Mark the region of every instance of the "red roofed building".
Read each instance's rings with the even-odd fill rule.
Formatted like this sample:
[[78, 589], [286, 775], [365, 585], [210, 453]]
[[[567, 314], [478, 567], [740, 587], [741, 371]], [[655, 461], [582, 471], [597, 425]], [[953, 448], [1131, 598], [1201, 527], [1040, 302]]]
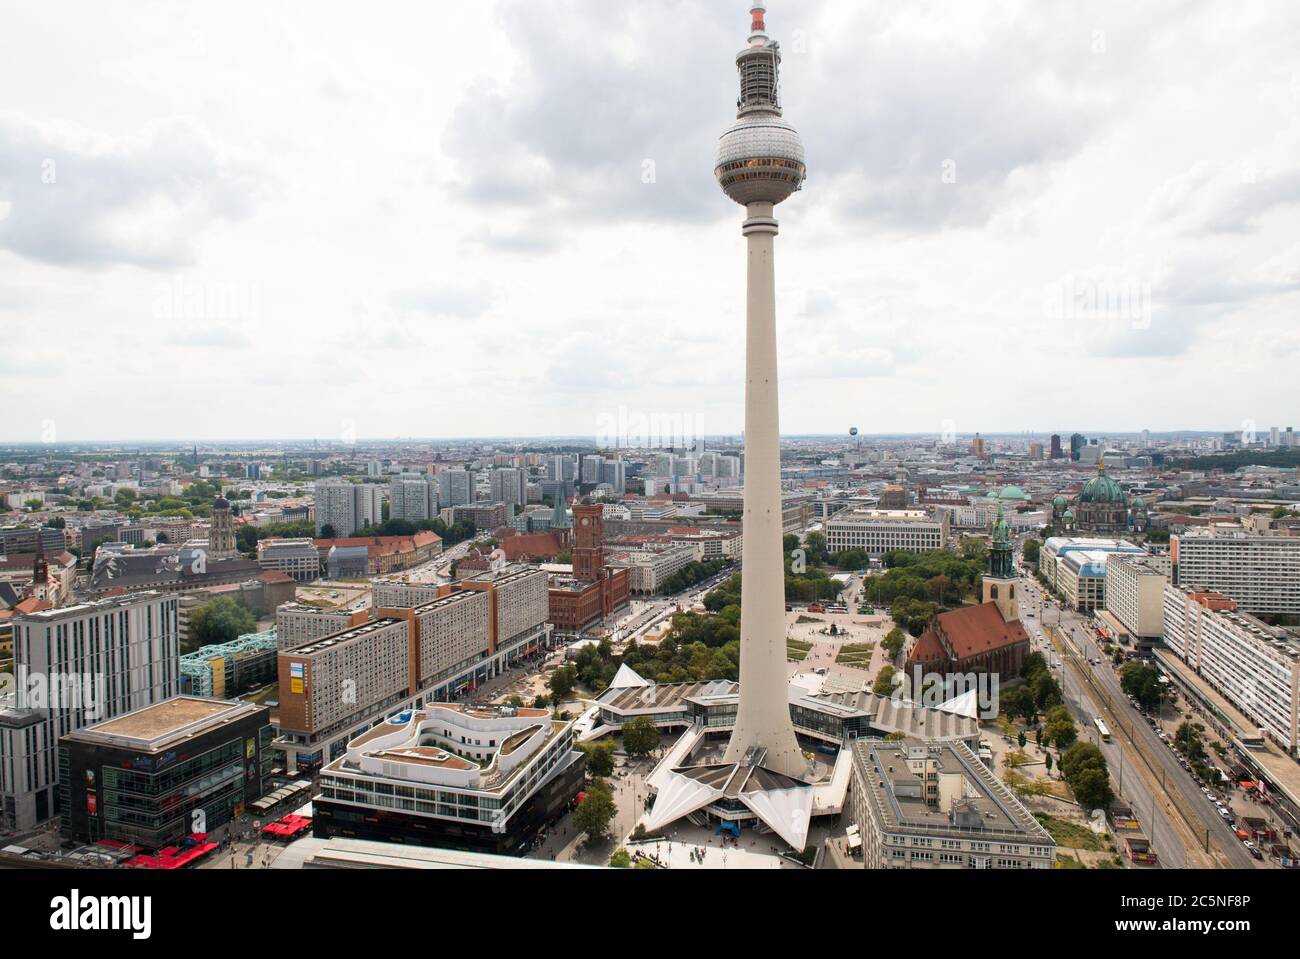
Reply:
[[553, 531], [540, 533], [503, 536], [498, 535], [500, 548], [509, 562], [531, 562], [553, 560], [567, 550], [561, 536]]
[[939, 614], [929, 625], [908, 656], [907, 671], [950, 675], [956, 673], [997, 674], [1002, 679], [1018, 678], [1031, 647], [1030, 638], [1018, 617], [1017, 583], [1008, 528], [1000, 508], [998, 521], [995, 525], [989, 555], [990, 568], [983, 578], [983, 604]]
[[409, 536], [377, 537], [358, 537], [327, 539], [314, 539], [313, 543], [324, 560], [332, 547], [366, 547], [368, 555], [368, 574], [373, 575], [383, 575], [407, 569], [429, 561], [442, 553], [442, 540], [436, 533], [425, 531]]
[[940, 614], [931, 622], [908, 656], [907, 667], [909, 673], [919, 666], [924, 673], [957, 673], [998, 674], [1005, 679], [1017, 678], [1030, 649], [1030, 637], [1019, 620], [1005, 621], [997, 603], [989, 602]]

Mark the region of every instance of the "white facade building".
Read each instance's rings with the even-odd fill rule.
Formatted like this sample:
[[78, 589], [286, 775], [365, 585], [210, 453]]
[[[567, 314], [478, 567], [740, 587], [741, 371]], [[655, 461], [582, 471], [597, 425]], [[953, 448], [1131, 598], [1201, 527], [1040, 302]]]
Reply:
[[1169, 581], [1171, 566], [1168, 557], [1144, 556], [1122, 553], [1113, 553], [1107, 555], [1105, 581], [1105, 607], [1139, 640], [1155, 640], [1163, 635], [1164, 590]]
[[832, 554], [857, 549], [863, 550], [872, 556], [882, 556], [893, 549], [921, 552], [943, 549], [946, 545], [950, 528], [947, 513], [932, 516], [924, 510], [856, 510], [841, 513], [826, 521], [827, 547]]
[[1221, 592], [1233, 599], [1242, 610], [1257, 614], [1300, 614], [1300, 537], [1277, 534], [1252, 534], [1239, 527], [1217, 526], [1206, 529], [1191, 531], [1172, 538], [1171, 549], [1174, 565], [1174, 584], [1188, 588]]
[[1203, 594], [1169, 584], [1165, 591], [1165, 645], [1287, 752], [1295, 758], [1300, 740], [1300, 640], [1284, 630], [1272, 627], [1249, 615], [1236, 612], [1221, 594]]

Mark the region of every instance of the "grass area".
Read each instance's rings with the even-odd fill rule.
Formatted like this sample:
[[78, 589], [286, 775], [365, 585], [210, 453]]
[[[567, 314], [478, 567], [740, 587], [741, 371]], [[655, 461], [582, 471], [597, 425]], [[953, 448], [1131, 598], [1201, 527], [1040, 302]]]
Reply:
[[788, 661], [800, 662], [806, 659], [809, 652], [813, 647], [813, 644], [797, 640], [787, 639], [786, 653]]
[[836, 663], [862, 668], [866, 668], [870, 663], [875, 643], [860, 643], [858, 644], [848, 644], [841, 647], [837, 654]]
[[1062, 853], [1058, 853], [1056, 869], [1086, 869], [1087, 867], [1076, 858]]
[[1024, 751], [1016, 749], [1010, 752], [1004, 757], [1004, 764], [1007, 768], [1016, 769], [1031, 762], [1030, 758]]
[[1036, 812], [1034, 816], [1043, 827], [1047, 830], [1059, 847], [1095, 852], [1106, 851], [1108, 846], [1103, 837], [1098, 835], [1085, 825], [1045, 814]]
[[804, 625], [824, 622], [824, 620], [814, 617], [804, 615], [800, 615], [796, 621], [796, 625]]

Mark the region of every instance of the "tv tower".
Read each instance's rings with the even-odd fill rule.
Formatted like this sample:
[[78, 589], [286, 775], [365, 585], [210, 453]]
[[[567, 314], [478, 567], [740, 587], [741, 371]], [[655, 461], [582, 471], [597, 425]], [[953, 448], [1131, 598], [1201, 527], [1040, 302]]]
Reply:
[[740, 82], [737, 122], [720, 137], [714, 172], [725, 193], [748, 211], [742, 230], [748, 246], [743, 564], [739, 707], [725, 762], [756, 763], [793, 778], [801, 777], [807, 766], [797, 742], [789, 711], [786, 660], [783, 547], [783, 510], [780, 473], [778, 380], [775, 311], [774, 241], [779, 229], [774, 207], [801, 188], [806, 176], [805, 153], [799, 133], [783, 119], [779, 88], [780, 48], [766, 33], [765, 2], [754, 2], [748, 47], [736, 56]]

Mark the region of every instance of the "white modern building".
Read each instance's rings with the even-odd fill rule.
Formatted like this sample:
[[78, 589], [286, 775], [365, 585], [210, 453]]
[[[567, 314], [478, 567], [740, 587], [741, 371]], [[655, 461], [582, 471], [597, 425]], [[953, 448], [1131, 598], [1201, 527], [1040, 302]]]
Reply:
[[302, 646], [322, 637], [338, 633], [366, 622], [369, 617], [369, 609], [324, 608], [295, 602], [281, 604], [276, 610], [277, 647], [282, 650]]
[[630, 567], [630, 588], [633, 593], [649, 595], [659, 592], [664, 582], [696, 560], [696, 551], [694, 545], [672, 543], [617, 553], [617, 561]]
[[1292, 633], [1266, 624], [1252, 616], [1237, 611], [1233, 602], [1222, 594], [1198, 592], [1170, 584], [1165, 588], [1165, 645], [1258, 727], [1260, 731], [1295, 758], [1300, 740], [1300, 640]]
[[1108, 559], [1112, 554], [1147, 555], [1142, 548], [1124, 540], [1053, 537], [1046, 541], [1040, 551], [1039, 570], [1050, 586], [1059, 591], [1071, 607], [1083, 611], [1106, 608], [1106, 571]]
[[527, 471], [516, 468], [504, 468], [493, 471], [489, 477], [490, 501], [503, 503], [510, 507], [525, 505], [527, 501]]
[[467, 470], [460, 469], [456, 470], [443, 470], [438, 476], [438, 502], [441, 509], [446, 509], [475, 502], [476, 498], [477, 474]]
[[830, 518], [826, 523], [827, 548], [832, 554], [852, 550], [863, 550], [875, 558], [894, 550], [921, 552], [944, 549], [951, 529], [947, 511], [939, 511], [935, 516], [923, 510], [893, 510], [867, 509], [842, 512]]
[[1163, 634], [1164, 591], [1169, 581], [1171, 565], [1168, 557], [1119, 553], [1107, 554], [1105, 577], [1105, 607], [1140, 645], [1153, 645]]
[[1232, 598], [1241, 609], [1256, 614], [1300, 614], [1300, 536], [1250, 533], [1238, 526], [1216, 526], [1186, 532], [1171, 539], [1171, 551], [1174, 567], [1173, 583], [1193, 589], [1220, 592]]
[[0, 705], [0, 829], [23, 831], [60, 814], [58, 741], [65, 734], [180, 694], [180, 661], [177, 596], [145, 592], [13, 617], [13, 632], [16, 687], [14, 695]]

